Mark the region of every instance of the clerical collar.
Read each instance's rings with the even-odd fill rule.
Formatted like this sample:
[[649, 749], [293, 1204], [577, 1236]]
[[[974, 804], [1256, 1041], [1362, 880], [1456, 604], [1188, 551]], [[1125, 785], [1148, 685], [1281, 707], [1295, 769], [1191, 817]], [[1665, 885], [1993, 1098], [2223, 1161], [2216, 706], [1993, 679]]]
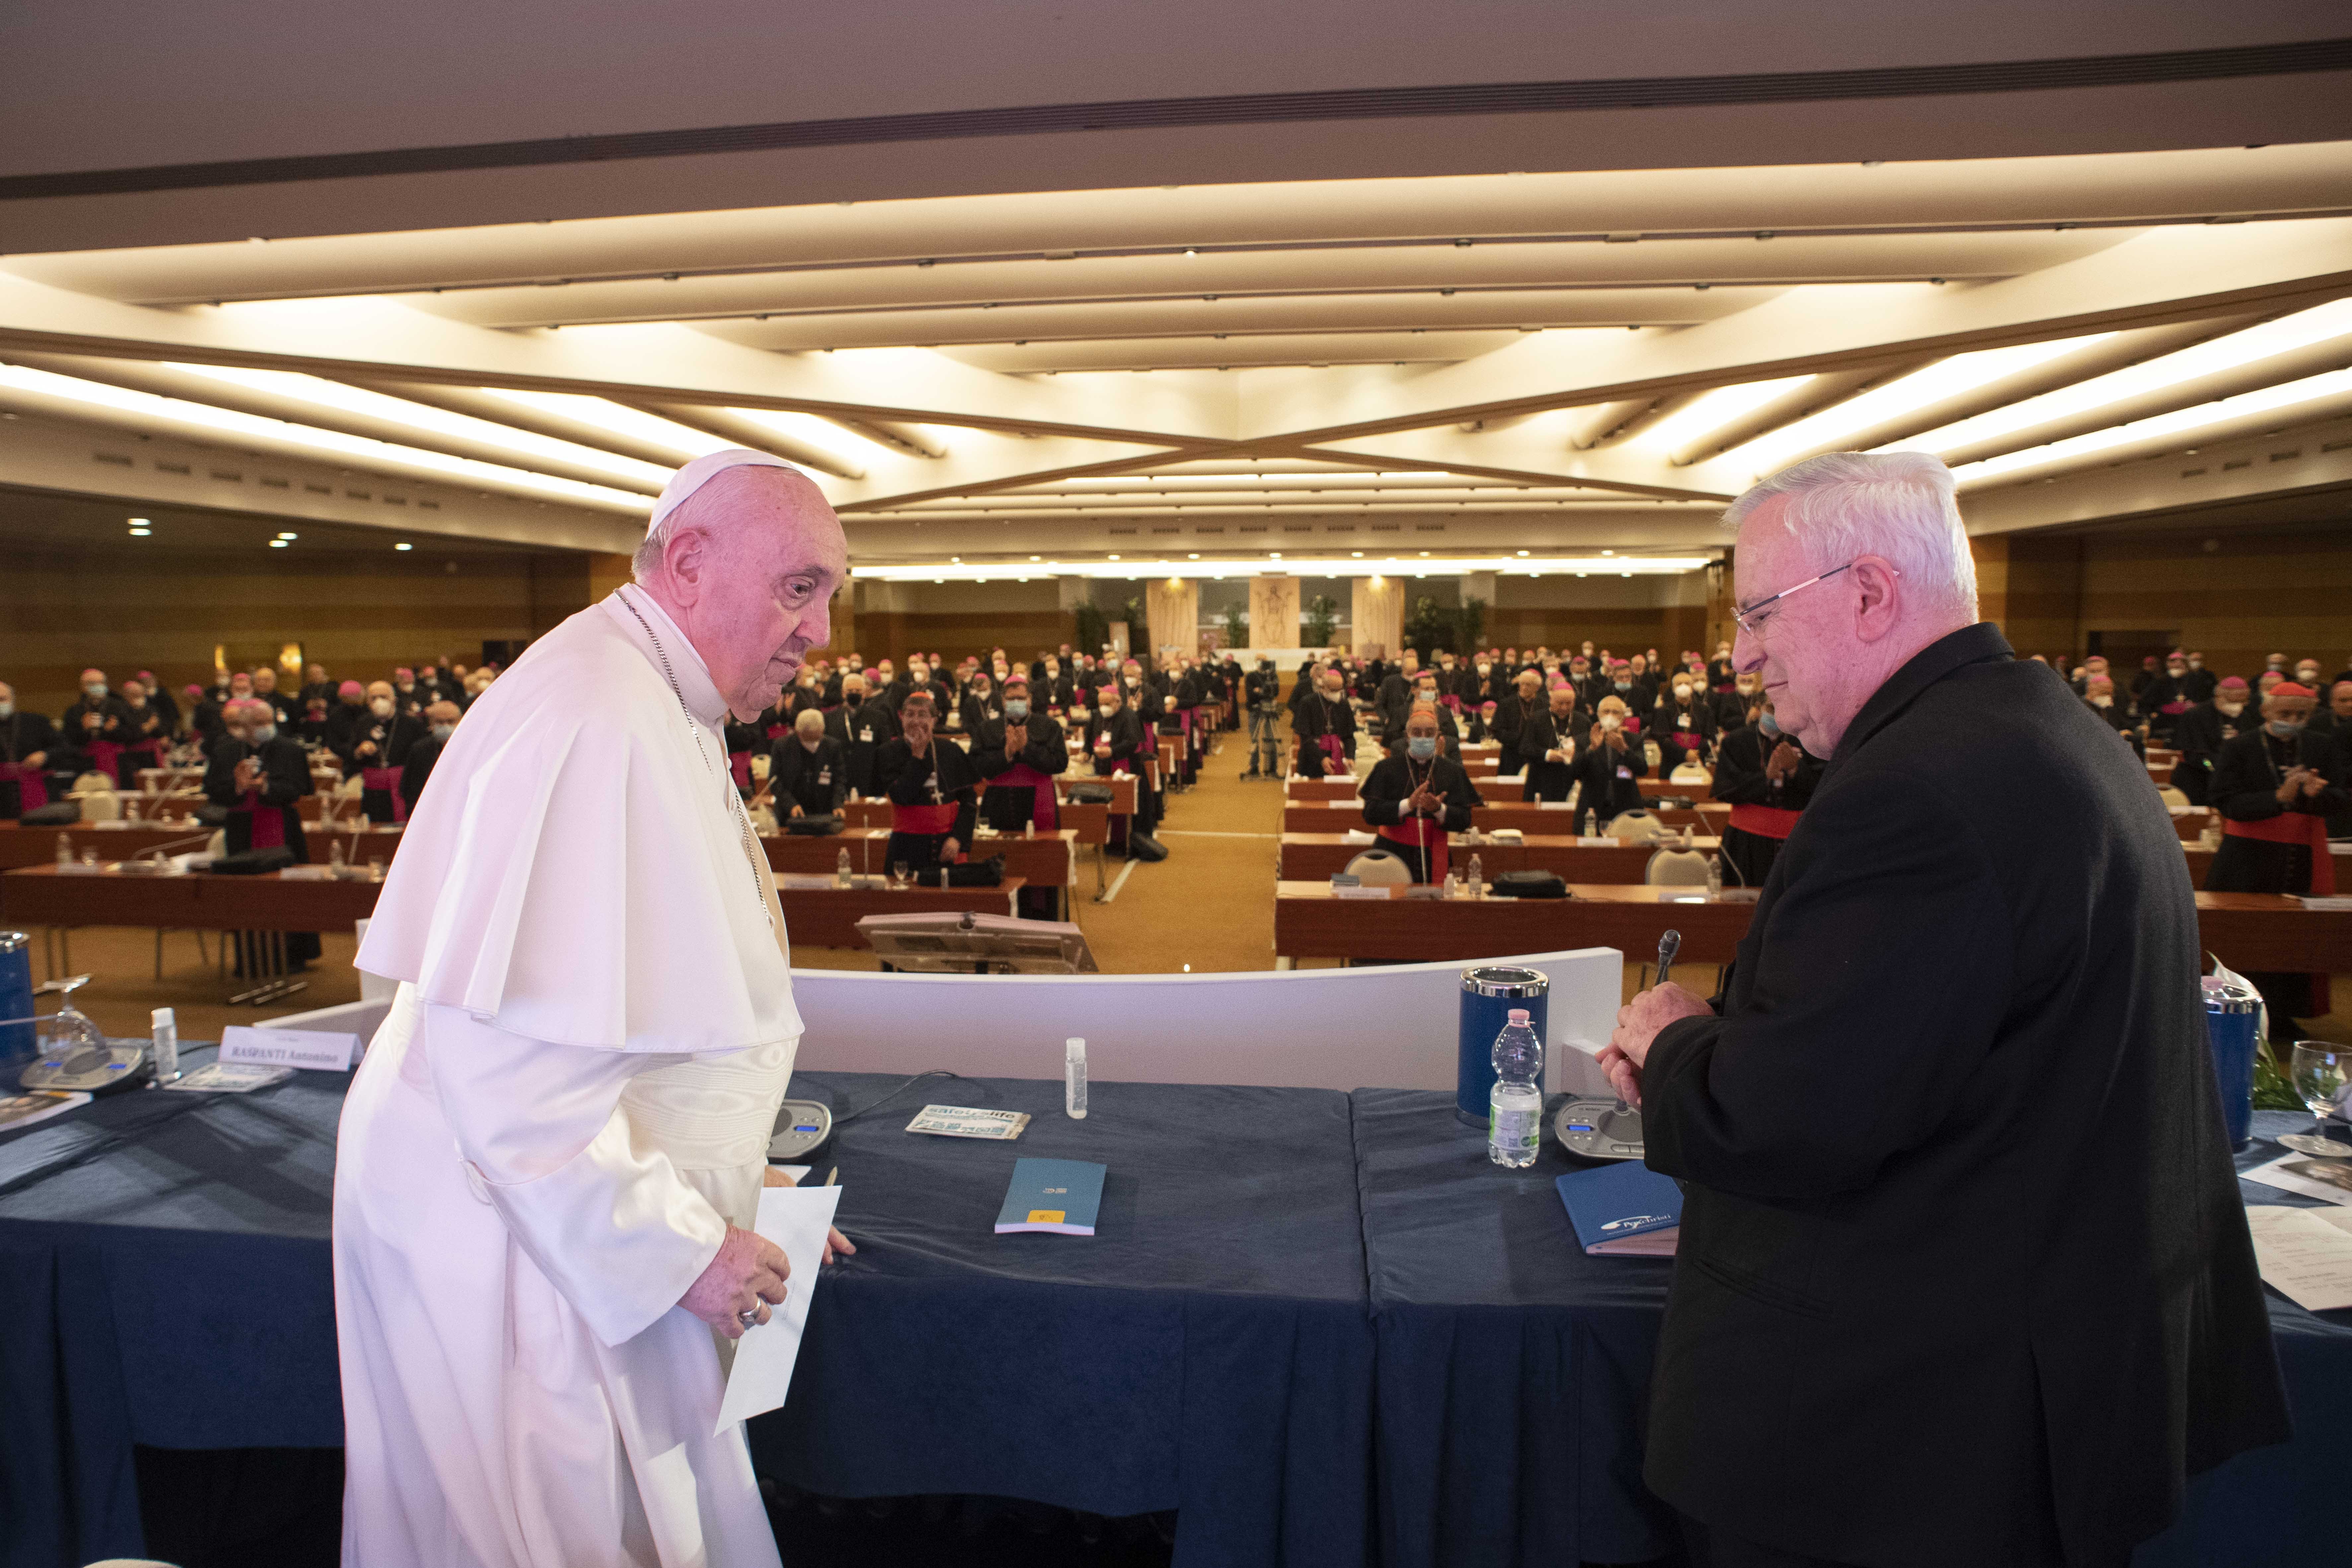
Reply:
[[[726, 700], [717, 689], [699, 654], [658, 603], [635, 584], [623, 584], [614, 593], [645, 619], [642, 627], [624, 608], [616, 612], [614, 618], [634, 639], [643, 643], [648, 628], [666, 653], [682, 699], [699, 721], [715, 728], [723, 726], [730, 715]], [[659, 668], [661, 658], [650, 643], [643, 644], [646, 656]]]

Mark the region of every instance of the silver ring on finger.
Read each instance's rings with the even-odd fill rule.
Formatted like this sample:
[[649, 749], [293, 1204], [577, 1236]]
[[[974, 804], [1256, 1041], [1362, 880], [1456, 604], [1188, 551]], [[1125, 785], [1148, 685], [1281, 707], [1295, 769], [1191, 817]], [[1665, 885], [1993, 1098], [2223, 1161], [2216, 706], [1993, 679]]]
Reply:
[[760, 1320], [759, 1310], [757, 1309], [737, 1314], [739, 1324], [747, 1331], [759, 1325]]

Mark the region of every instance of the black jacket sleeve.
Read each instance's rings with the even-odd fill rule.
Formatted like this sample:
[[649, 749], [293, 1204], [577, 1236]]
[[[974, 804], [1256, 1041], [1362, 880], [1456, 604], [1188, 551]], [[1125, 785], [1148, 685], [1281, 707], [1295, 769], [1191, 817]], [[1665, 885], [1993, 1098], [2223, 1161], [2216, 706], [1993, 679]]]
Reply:
[[[1750, 1006], [1730, 1016], [1684, 1019], [1659, 1032], [1642, 1074], [1648, 1164], [1654, 1170], [1759, 1200], [1810, 1201], [1867, 1187], [1882, 1165], [1934, 1133], [1994, 1042], [2011, 988], [2012, 924], [1984, 849], [1961, 815], [1947, 807], [1927, 778], [1891, 778], [1876, 788], [1841, 788], [1812, 808], [1835, 813], [1811, 841], [1818, 848], [1781, 884], [1762, 940], [1740, 957], [1756, 964]], [[1895, 966], [1872, 962], [1871, 954], [1949, 952], [1956, 962]]]

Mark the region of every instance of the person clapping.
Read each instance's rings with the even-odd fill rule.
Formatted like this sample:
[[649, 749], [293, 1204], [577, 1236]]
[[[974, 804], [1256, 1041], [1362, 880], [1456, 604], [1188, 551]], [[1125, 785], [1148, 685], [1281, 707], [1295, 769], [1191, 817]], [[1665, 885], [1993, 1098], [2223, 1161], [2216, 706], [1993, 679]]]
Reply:
[[1448, 835], [1471, 827], [1473, 808], [1485, 804], [1458, 762], [1441, 753], [1438, 708], [1431, 704], [1414, 706], [1407, 716], [1400, 745], [1377, 763], [1362, 786], [1363, 817], [1388, 847], [1408, 864], [1417, 883], [1444, 880], [1448, 868]]

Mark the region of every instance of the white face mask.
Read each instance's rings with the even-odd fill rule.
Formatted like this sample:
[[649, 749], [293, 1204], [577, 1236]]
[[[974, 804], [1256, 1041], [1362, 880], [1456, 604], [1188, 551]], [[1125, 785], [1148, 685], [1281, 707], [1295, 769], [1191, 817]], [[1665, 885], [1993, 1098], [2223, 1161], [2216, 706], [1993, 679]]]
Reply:
[[254, 729], [251, 735], [251, 744], [257, 747], [269, 743], [277, 737], [277, 726], [273, 724], [264, 724]]
[[104, 682], [92, 682], [84, 684], [82, 689], [86, 697], [92, 700], [101, 700], [107, 696], [109, 689]]
[[454, 735], [455, 725], [450, 723], [436, 723], [431, 726], [431, 735], [437, 741], [446, 742]]
[[0, 699], [0, 719], [5, 719], [12, 717], [16, 710], [13, 700]]
[[394, 710], [394, 701], [388, 698], [377, 698], [371, 700], [369, 706], [373, 714], [379, 719], [389, 718]]
[[1675, 698], [1679, 700], [1686, 700], [1689, 697], [1692, 689], [1689, 684], [1685, 682], [1675, 684], [1674, 690]]

